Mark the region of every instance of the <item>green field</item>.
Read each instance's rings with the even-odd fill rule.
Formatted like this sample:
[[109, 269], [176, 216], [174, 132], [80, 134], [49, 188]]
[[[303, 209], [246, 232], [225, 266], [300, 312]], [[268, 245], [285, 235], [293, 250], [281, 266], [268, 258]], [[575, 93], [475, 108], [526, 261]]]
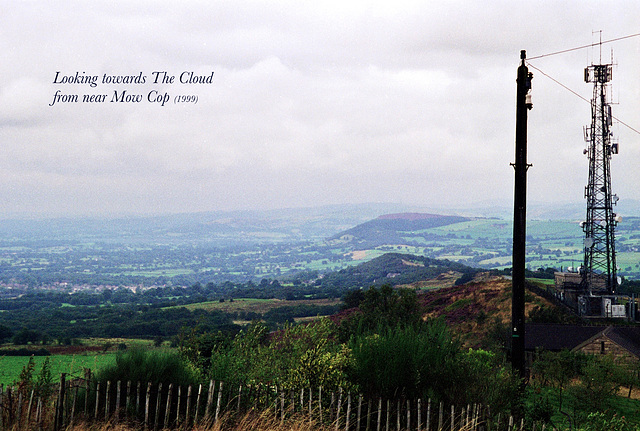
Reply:
[[[105, 366], [115, 363], [116, 352], [102, 353], [96, 353], [90, 352], [85, 354], [66, 355], [34, 356], [35, 368], [34, 376], [37, 376], [40, 372], [45, 358], [49, 358], [51, 366], [51, 373], [54, 379], [58, 379], [61, 374], [65, 373], [72, 377], [84, 377], [84, 368], [88, 368], [95, 372]], [[0, 356], [0, 384], [9, 385], [17, 381], [23, 368], [27, 365], [30, 357], [24, 356]]]

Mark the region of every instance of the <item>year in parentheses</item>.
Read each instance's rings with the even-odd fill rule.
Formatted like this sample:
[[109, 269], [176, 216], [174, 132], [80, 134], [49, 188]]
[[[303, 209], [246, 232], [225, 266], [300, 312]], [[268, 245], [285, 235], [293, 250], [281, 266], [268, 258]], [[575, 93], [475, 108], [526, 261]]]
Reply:
[[176, 95], [174, 99], [174, 104], [183, 103], [192, 103], [197, 104], [198, 100], [198, 96], [196, 95]]

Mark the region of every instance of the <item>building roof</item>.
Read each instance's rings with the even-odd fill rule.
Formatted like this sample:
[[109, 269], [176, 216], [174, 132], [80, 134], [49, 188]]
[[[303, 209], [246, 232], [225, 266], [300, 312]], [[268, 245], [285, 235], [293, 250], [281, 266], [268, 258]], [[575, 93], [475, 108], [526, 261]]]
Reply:
[[640, 357], [640, 326], [588, 326], [572, 325], [550, 324], [527, 324], [525, 327], [525, 350], [531, 350], [542, 349], [551, 351], [572, 350], [578, 348], [593, 339], [603, 335], [628, 351], [636, 357]]
[[640, 327], [634, 326], [614, 326], [607, 328], [605, 335], [611, 339], [611, 340], [627, 350], [637, 357], [640, 357]]
[[525, 350], [532, 350], [541, 349], [553, 351], [567, 350], [571, 350], [598, 334], [606, 329], [607, 327], [553, 324], [527, 324], [525, 327]]

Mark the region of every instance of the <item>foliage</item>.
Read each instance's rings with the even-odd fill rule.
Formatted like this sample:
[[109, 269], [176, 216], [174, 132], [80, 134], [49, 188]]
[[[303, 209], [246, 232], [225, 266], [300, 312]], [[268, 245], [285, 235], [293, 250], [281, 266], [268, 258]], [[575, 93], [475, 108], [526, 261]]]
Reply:
[[604, 412], [595, 412], [588, 415], [584, 424], [580, 427], [578, 431], [638, 431], [640, 427], [631, 425], [625, 418], [624, 416], [618, 416], [617, 414], [611, 415]]
[[419, 325], [422, 320], [422, 312], [418, 303], [416, 291], [412, 289], [395, 289], [387, 284], [377, 288], [373, 286], [366, 290], [359, 304], [359, 312], [354, 314], [340, 325], [341, 340], [346, 341], [352, 336], [370, 333], [380, 328], [413, 325]]
[[212, 352], [208, 373], [211, 378], [217, 379], [234, 380], [240, 382], [263, 382], [276, 384], [289, 389], [293, 389], [322, 386], [326, 388], [349, 387], [344, 372], [350, 358], [347, 350], [336, 342], [336, 326], [329, 319], [320, 319], [307, 325], [290, 326], [269, 336], [267, 327], [259, 322], [254, 322], [246, 329], [237, 334], [229, 345], [219, 344]]
[[185, 386], [197, 383], [200, 379], [200, 374], [189, 362], [184, 360], [178, 353], [164, 350], [148, 350], [141, 347], [136, 347], [123, 351], [119, 351], [116, 355], [115, 364], [106, 366], [97, 372], [96, 381], [104, 382], [109, 381], [131, 381], [172, 383]]
[[481, 399], [498, 409], [506, 407], [509, 403], [517, 386], [509, 370], [503, 367], [493, 353], [477, 350], [463, 352], [460, 342], [451, 335], [442, 321], [433, 321], [420, 326], [399, 326], [384, 329], [375, 334], [361, 335], [353, 338], [349, 344], [353, 357], [352, 365], [349, 370], [349, 377], [367, 396], [398, 397], [398, 396], [432, 398], [451, 404], [461, 405]]
[[33, 356], [32, 356], [22, 370], [17, 380], [14, 384], [25, 396], [30, 394], [33, 390], [35, 396], [39, 396], [46, 400], [54, 393], [54, 384], [49, 357], [46, 357], [38, 373], [35, 372], [36, 368]]

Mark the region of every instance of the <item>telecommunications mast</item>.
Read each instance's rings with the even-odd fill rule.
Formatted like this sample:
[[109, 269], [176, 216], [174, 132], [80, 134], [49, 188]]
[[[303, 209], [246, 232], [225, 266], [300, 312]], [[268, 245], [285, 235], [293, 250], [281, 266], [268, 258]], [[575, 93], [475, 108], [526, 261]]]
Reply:
[[584, 151], [589, 161], [589, 172], [588, 183], [584, 190], [587, 203], [586, 219], [582, 224], [584, 235], [584, 261], [582, 271], [582, 288], [590, 294], [614, 294], [617, 287], [615, 241], [614, 229], [619, 219], [613, 211], [613, 207], [619, 198], [611, 192], [610, 162], [611, 156], [618, 153], [618, 143], [612, 140], [611, 126], [612, 122], [611, 107], [607, 93], [612, 76], [612, 64], [598, 64], [589, 66], [584, 71], [584, 78], [586, 83], [593, 83], [593, 96], [591, 100], [591, 124], [584, 127], [584, 136], [588, 146]]

